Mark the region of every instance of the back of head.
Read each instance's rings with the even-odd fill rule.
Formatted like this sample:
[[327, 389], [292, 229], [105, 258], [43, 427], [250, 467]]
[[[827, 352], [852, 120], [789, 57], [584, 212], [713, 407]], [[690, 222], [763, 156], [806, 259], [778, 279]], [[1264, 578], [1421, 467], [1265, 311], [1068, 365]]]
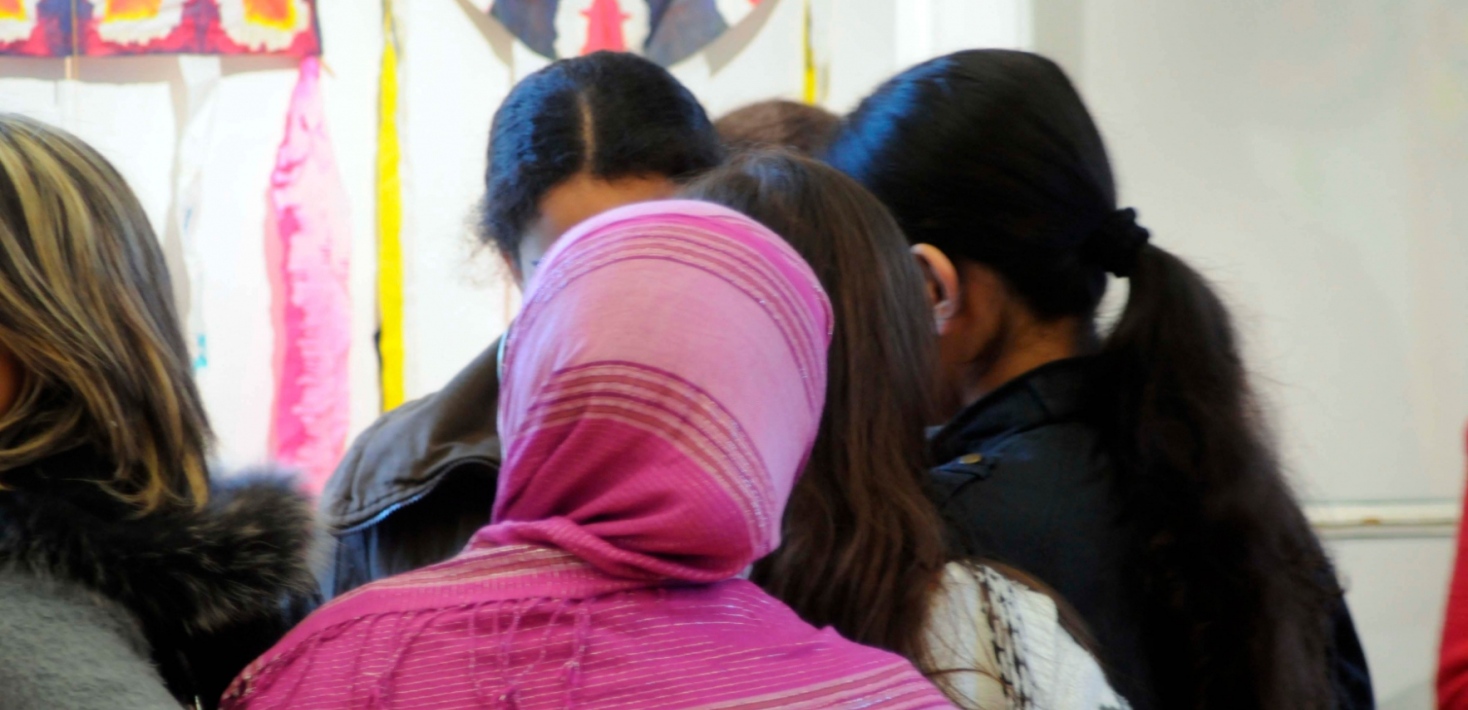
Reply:
[[492, 525], [480, 533], [493, 541], [547, 545], [569, 551], [606, 574], [633, 580], [707, 582], [727, 580], [779, 545], [780, 515], [817, 432], [824, 392], [832, 312], [819, 283], [798, 255], [764, 227], [724, 207], [689, 201], [665, 201], [618, 208], [584, 222], [554, 246], [528, 289], [522, 312], [507, 336], [499, 414], [500, 431], [506, 443]]
[[630, 177], [663, 177], [679, 181], [717, 164], [723, 153], [710, 121], [697, 99], [666, 70], [645, 59], [624, 53], [599, 52], [557, 61], [518, 82], [497, 111], [492, 124], [480, 232], [512, 261], [518, 256], [520, 240], [546, 192], [580, 172], [607, 181]]
[[827, 161], [871, 189], [894, 213], [911, 242], [932, 244], [954, 259], [972, 259], [997, 269], [1040, 317], [1091, 314], [1106, 287], [1104, 269], [1083, 260], [1079, 245], [1102, 225], [1117, 206], [1109, 161], [1099, 134], [1076, 91], [1059, 67], [1038, 55], [1004, 50], [976, 50], [940, 57], [898, 75], [861, 103], [828, 151]]
[[1093, 318], [1110, 273], [1131, 279], [1126, 310], [1100, 350], [1103, 373], [1094, 384], [1095, 419], [1109, 442], [1129, 511], [1141, 538], [1134, 553], [1143, 572], [1137, 584], [1161, 707], [1326, 707], [1332, 694], [1326, 675], [1327, 609], [1337, 594], [1330, 567], [1284, 480], [1248, 382], [1228, 310], [1209, 284], [1183, 261], [1150, 242], [1133, 209], [1117, 210], [1114, 182], [1101, 137], [1074, 87], [1055, 64], [1034, 54], [984, 49], [941, 57], [904, 72], [883, 85], [849, 117], [828, 153], [829, 162], [866, 185], [891, 208], [911, 241], [932, 244], [956, 261], [970, 260], [991, 268], [1039, 319]]
[[734, 110], [716, 120], [714, 126], [726, 146], [741, 150], [756, 148], [786, 148], [805, 155], [818, 155], [824, 151], [840, 127], [840, 117], [818, 106], [786, 100], [777, 99], [750, 104]]
[[922, 636], [931, 588], [946, 560], [938, 513], [924, 493], [923, 423], [927, 415], [934, 342], [927, 324], [921, 280], [899, 229], [886, 209], [859, 184], [824, 164], [786, 152], [755, 151], [741, 155], [690, 184], [683, 194], [727, 206], [751, 216], [785, 238], [813, 267], [832, 300], [835, 318], [825, 412], [814, 450], [787, 509], [783, 546], [756, 566], [754, 579], [813, 624], [834, 626], [849, 639], [899, 652], [923, 664]]
[[0, 486], [4, 483], [3, 472], [80, 445], [90, 445], [118, 468], [109, 489], [149, 511], [168, 504], [203, 504], [207, 496], [205, 451], [211, 435], [202, 404], [192, 380], [189, 359], [179, 327], [164, 257], [139, 203], [116, 170], [88, 146], [66, 133], [23, 118], [0, 114], [0, 343], [13, 354], [23, 374], [16, 403], [0, 417]]

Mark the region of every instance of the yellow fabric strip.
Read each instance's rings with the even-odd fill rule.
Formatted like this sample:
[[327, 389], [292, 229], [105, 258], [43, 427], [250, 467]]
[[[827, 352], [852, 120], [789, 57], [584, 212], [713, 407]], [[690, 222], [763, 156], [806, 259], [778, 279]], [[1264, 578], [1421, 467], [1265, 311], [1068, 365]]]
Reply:
[[404, 372], [403, 275], [401, 240], [402, 216], [402, 194], [400, 178], [400, 150], [397, 121], [397, 56], [391, 0], [383, 0], [384, 40], [381, 64], [377, 168], [378, 270], [379, 349], [382, 409], [387, 412], [405, 400]]
[[802, 36], [803, 50], [803, 99], [808, 104], [816, 104], [818, 100], [818, 83], [812, 32], [812, 15], [811, 0], [805, 0], [803, 10]]

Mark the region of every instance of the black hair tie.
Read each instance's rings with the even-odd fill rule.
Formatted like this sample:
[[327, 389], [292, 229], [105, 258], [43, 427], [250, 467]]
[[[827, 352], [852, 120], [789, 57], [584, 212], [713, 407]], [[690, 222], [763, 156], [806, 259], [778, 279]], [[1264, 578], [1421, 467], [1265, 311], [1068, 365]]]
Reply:
[[1126, 279], [1134, 272], [1140, 252], [1150, 239], [1149, 231], [1136, 223], [1136, 211], [1130, 208], [1112, 211], [1080, 246], [1080, 256], [1086, 262], [1101, 267], [1107, 272]]

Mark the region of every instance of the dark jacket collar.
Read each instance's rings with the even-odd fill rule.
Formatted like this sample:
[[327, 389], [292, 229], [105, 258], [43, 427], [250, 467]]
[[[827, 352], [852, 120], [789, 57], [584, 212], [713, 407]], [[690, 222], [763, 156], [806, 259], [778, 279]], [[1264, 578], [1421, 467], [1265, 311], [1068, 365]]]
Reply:
[[475, 464], [492, 474], [497, 473], [501, 457], [497, 426], [499, 341], [494, 342], [437, 393], [403, 405], [384, 415], [357, 439], [325, 487], [321, 498], [326, 525], [339, 532], [373, 522], [400, 506], [429, 493], [447, 472], [461, 464]]
[[1085, 407], [1087, 386], [1099, 365], [1095, 357], [1079, 357], [1052, 362], [1030, 371], [1006, 383], [966, 408], [932, 437], [934, 461], [942, 463], [972, 452], [975, 443], [1003, 434], [1023, 431], [1057, 421], [1079, 417]]
[[305, 609], [317, 592], [311, 563], [316, 529], [310, 502], [292, 489], [285, 477], [265, 474], [237, 477], [213, 487], [209, 504], [202, 510], [176, 509], [139, 517], [131, 507], [102, 490], [96, 482], [109, 477], [112, 470], [101, 457], [84, 449], [76, 449], [0, 475], [6, 489], [0, 491], [0, 566], [81, 586], [122, 605], [137, 618], [166, 682], [182, 700], [198, 694], [209, 703], [254, 654], [265, 651], [288, 627], [285, 608]]

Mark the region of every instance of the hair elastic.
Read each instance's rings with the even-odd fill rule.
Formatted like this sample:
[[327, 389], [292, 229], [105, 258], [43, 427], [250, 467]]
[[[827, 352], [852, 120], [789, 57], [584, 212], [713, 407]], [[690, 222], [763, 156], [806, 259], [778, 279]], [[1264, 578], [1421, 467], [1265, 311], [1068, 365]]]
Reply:
[[1101, 267], [1107, 272], [1122, 278], [1130, 277], [1136, 266], [1140, 252], [1150, 240], [1150, 232], [1136, 222], [1136, 209], [1127, 208], [1112, 211], [1080, 246], [1080, 252], [1083, 260]]

